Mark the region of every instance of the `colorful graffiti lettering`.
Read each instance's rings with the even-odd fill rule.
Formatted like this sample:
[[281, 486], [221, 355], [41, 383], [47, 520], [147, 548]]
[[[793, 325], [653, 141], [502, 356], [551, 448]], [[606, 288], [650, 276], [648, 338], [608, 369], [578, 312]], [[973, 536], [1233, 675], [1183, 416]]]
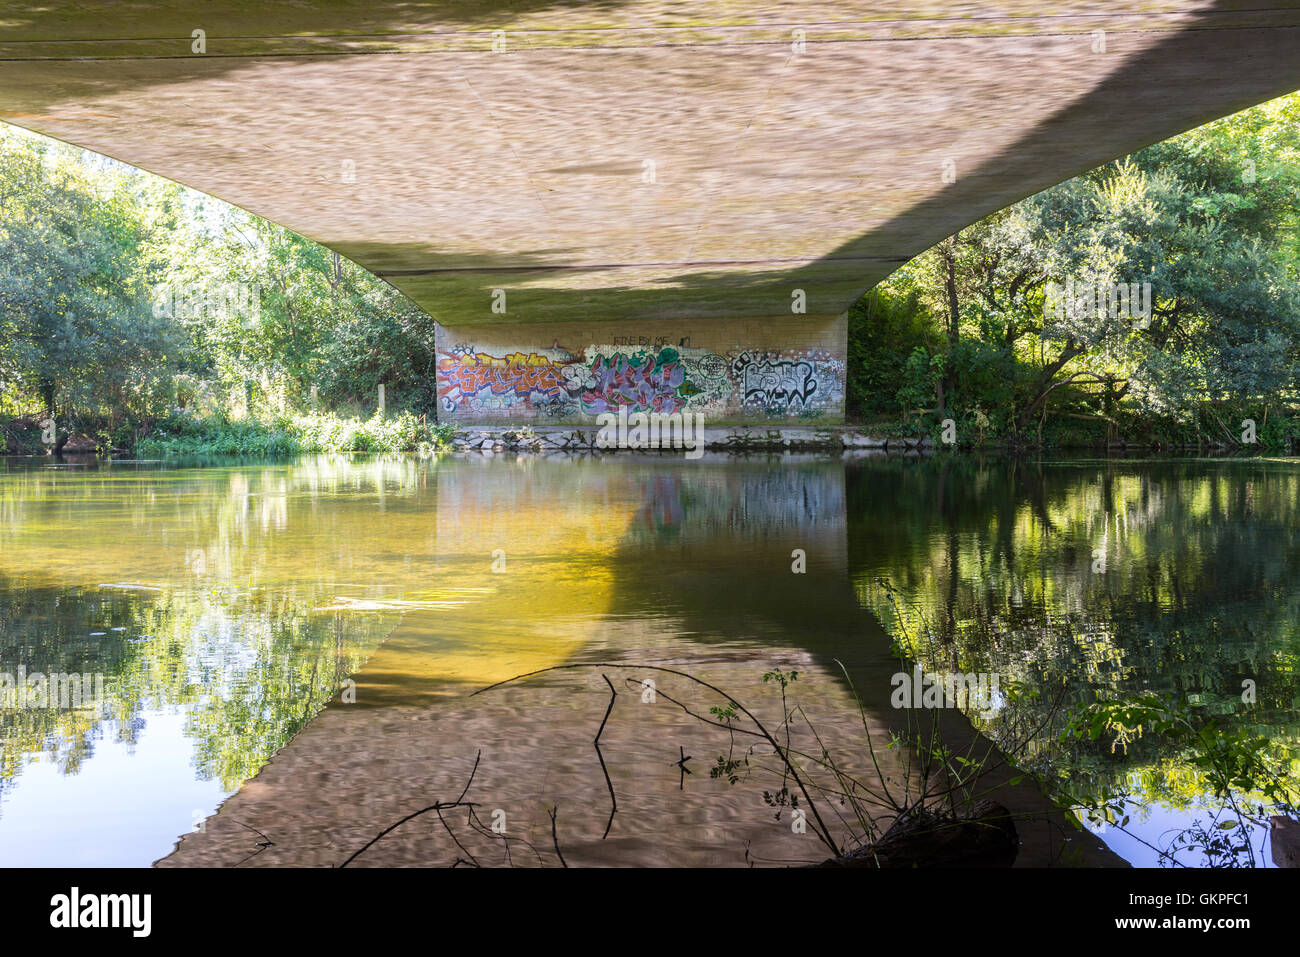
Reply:
[[480, 351], [472, 341], [438, 343], [437, 388], [441, 410], [453, 419], [534, 419], [545, 422], [590, 421], [589, 416], [619, 411], [672, 414], [698, 412], [712, 419], [810, 419], [838, 415], [844, 399], [844, 360], [821, 349], [790, 351], [749, 350], [726, 353], [663, 342], [668, 337], [658, 336], [645, 348], [595, 341], [578, 350], [563, 347], [558, 339], [549, 347], [538, 345], [500, 349], [501, 355]]
[[581, 397], [583, 411], [594, 414], [616, 411], [624, 405], [634, 412], [654, 412], [671, 414], [681, 411], [688, 396], [697, 390], [686, 382], [685, 372], [674, 349], [664, 348], [656, 357], [644, 352], [631, 357], [623, 354], [597, 356], [592, 365], [586, 388]]
[[511, 395], [525, 399], [534, 396], [559, 399], [568, 397], [563, 364], [536, 353], [517, 353], [500, 357], [471, 352], [448, 354], [438, 361], [439, 376], [438, 395], [446, 407], [477, 395], [484, 390], [496, 395]]

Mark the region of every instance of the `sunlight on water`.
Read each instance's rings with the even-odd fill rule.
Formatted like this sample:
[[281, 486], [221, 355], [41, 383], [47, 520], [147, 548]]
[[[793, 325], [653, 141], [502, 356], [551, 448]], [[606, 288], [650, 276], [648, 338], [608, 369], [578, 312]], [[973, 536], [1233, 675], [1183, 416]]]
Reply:
[[[1136, 799], [1127, 828], [1100, 837], [1134, 863], [1155, 864], [1170, 834], [1205, 815], [1206, 784], [1181, 748], [1150, 735], [1122, 749], [1058, 739], [1067, 710], [1125, 691], [1153, 690], [1262, 733], [1295, 768], [1299, 595], [1293, 540], [1300, 485], [1290, 466], [1255, 463], [985, 463], [974, 460], [701, 460], [619, 457], [569, 460], [481, 458], [428, 461], [319, 457], [287, 463], [179, 467], [126, 463], [66, 469], [27, 459], [0, 464], [0, 673], [102, 676], [102, 693], [79, 706], [0, 709], [0, 864], [150, 864], [190, 832], [181, 850], [211, 863], [243, 863], [249, 820], [278, 822], [274, 848], [251, 863], [335, 863], [431, 792], [461, 785], [477, 750], [485, 763], [475, 782], [515, 808], [531, 840], [550, 846], [549, 806], [565, 814], [567, 853], [580, 862], [737, 864], [821, 859], [812, 837], [792, 837], [788, 811], [764, 802], [783, 785], [750, 751], [669, 706], [639, 708], [639, 663], [675, 667], [720, 684], [779, 726], [781, 699], [762, 675], [775, 668], [801, 672], [790, 692], [865, 775], [862, 725], [842, 661], [896, 782], [911, 774], [888, 749], [895, 645], [929, 671], [987, 672], [1035, 695], [998, 700], [994, 715], [971, 719], [1001, 743], [1025, 721], [1042, 728], [1017, 759], [1022, 768], [1065, 783], [1080, 803], [1122, 783]], [[606, 736], [623, 815], [606, 841], [607, 785], [590, 746], [610, 694], [602, 675], [628, 682]], [[440, 834], [424, 829], [373, 853], [376, 863], [440, 863]], [[521, 674], [587, 661], [610, 666], [558, 672], [470, 699], [471, 691]], [[735, 784], [708, 769], [727, 756], [754, 760]], [[261, 771], [258, 781], [194, 834], [221, 801]], [[1242, 680], [1257, 682], [1258, 703], [1240, 706]], [[665, 676], [665, 695], [698, 693]], [[806, 572], [792, 571], [793, 551], [806, 554]], [[705, 715], [718, 699], [689, 699]], [[690, 777], [673, 762], [693, 753]]]

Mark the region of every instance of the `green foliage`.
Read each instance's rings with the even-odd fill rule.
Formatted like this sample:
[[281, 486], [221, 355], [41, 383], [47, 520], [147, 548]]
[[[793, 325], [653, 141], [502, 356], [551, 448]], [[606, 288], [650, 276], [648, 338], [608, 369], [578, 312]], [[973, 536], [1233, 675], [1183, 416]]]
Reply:
[[[1251, 836], [1251, 826], [1266, 827], [1272, 815], [1295, 815], [1300, 797], [1287, 773], [1288, 758], [1283, 750], [1250, 728], [1200, 713], [1184, 698], [1171, 705], [1156, 695], [1146, 694], [1099, 702], [1079, 711], [1062, 734], [1063, 738], [1076, 737], [1097, 740], [1113, 736], [1111, 749], [1127, 749], [1130, 743], [1145, 733], [1155, 734], [1183, 750], [1182, 761], [1199, 772], [1199, 778], [1218, 805], [1207, 822], [1199, 821], [1172, 835], [1163, 853], [1171, 860], [1178, 851], [1200, 851], [1209, 867], [1251, 867], [1259, 865]], [[1127, 826], [1128, 789], [1110, 788], [1101, 796], [1070, 795], [1095, 822]]]
[[849, 408], [863, 415], [897, 414], [900, 409], [894, 397], [906, 386], [906, 363], [915, 350], [937, 351], [942, 343], [921, 303], [918, 290], [898, 283], [889, 287], [879, 287], [854, 304], [848, 315], [847, 399]]
[[979, 339], [962, 339], [955, 345], [949, 359], [959, 391], [947, 400], [948, 407], [953, 410], [959, 436], [978, 433], [1004, 434], [1011, 425], [1009, 410], [1015, 402], [1015, 377], [1018, 370], [1015, 354], [1004, 343]]
[[100, 175], [74, 161], [66, 151], [40, 145], [35, 140], [0, 134], [0, 357], [0, 376], [10, 400], [16, 394], [30, 395], [32, 410], [65, 415], [73, 408], [108, 403], [125, 412], [139, 412], [164, 398], [181, 340], [176, 329], [154, 318], [148, 307], [148, 283], [159, 267], [148, 246], [155, 223], [139, 197], [125, 182]]
[[739, 716], [734, 702], [730, 702], [725, 706], [711, 706], [708, 712], [722, 722], [729, 722], [737, 719]]
[[[434, 321], [387, 284], [320, 245], [233, 207], [87, 152], [0, 126], [0, 381], [0, 414], [37, 420], [53, 414], [61, 442], [72, 432], [87, 431], [116, 447], [128, 448], [141, 438], [141, 452], [217, 449], [235, 454], [278, 454], [285, 451], [409, 449], [434, 438], [417, 430], [415, 419], [436, 417]], [[371, 422], [380, 384], [386, 388], [388, 418]], [[26, 445], [23, 428], [6, 427], [5, 445]], [[198, 412], [201, 424], [184, 424], [176, 409]]]
[[762, 679], [764, 683], [775, 681], [783, 690], [787, 688], [791, 682], [797, 681], [799, 672], [795, 671], [785, 672], [778, 669], [763, 674]]
[[901, 376], [901, 385], [895, 395], [895, 402], [902, 408], [905, 420], [923, 407], [933, 403], [936, 384], [943, 374], [944, 356], [938, 353], [933, 354], [923, 346], [916, 346], [908, 356], [903, 366]]
[[[923, 254], [881, 284], [849, 312], [848, 389], [851, 407], [866, 416], [938, 408], [957, 422], [962, 442], [975, 437], [1104, 441], [1122, 434], [1157, 441], [1238, 443], [1241, 418], [1271, 421], [1260, 441], [1285, 446], [1297, 430], [1296, 379], [1300, 366], [1300, 242], [1300, 94], [1290, 95], [1185, 134], [1037, 194], [966, 229]], [[1150, 315], [1093, 309], [1052, 309], [1066, 282], [1104, 288], [1150, 284]], [[959, 321], [950, 326], [949, 263], [952, 269]]]
[[452, 425], [430, 429], [411, 413], [402, 413], [394, 417], [362, 419], [337, 417], [329, 414], [305, 414], [267, 421], [216, 416], [199, 419], [175, 414], [160, 424], [158, 431], [139, 441], [136, 452], [143, 457], [192, 456], [202, 455], [269, 456], [305, 453], [365, 452], [370, 453], [428, 452], [446, 447], [455, 431]]

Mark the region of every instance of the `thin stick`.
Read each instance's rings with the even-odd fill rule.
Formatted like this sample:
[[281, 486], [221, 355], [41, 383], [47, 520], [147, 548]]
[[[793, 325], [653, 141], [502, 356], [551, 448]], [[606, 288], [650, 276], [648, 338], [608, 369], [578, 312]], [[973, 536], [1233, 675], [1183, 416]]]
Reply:
[[455, 844], [470, 859], [467, 863], [471, 864], [475, 867], [481, 866], [472, 853], [467, 850], [457, 837], [442, 815], [442, 808], [436, 810], [437, 816], [444, 829]]
[[235, 864], [234, 867], [238, 867], [247, 861], [258, 855], [275, 844], [263, 832], [244, 823], [236, 819], [230, 818], [237, 824], [259, 835], [264, 840], [256, 845], [257, 849]]
[[493, 684], [472, 693], [471, 697], [510, 683], [549, 672], [598, 667], [619, 667], [657, 671], [682, 677], [712, 691], [736, 706], [748, 718], [752, 721], [789, 769], [817, 823], [814, 830], [818, 838], [838, 857], [840, 851], [823, 820], [801, 777], [780, 745], [756, 716], [730, 695], [714, 685], [686, 672], [661, 666], [636, 663], [589, 662], [554, 666], [519, 675]]
[[568, 865], [563, 856], [558, 842], [557, 827], [556, 821], [558, 810], [558, 806], [552, 808], [549, 812], [552, 824], [553, 845], [557, 855], [563, 867], [567, 869]]
[[447, 808], [473, 805], [466, 805], [463, 800], [471, 785], [481, 758], [481, 748], [477, 754], [475, 762], [468, 780], [459, 798], [454, 802], [439, 802], [414, 812], [408, 815], [386, 828], [353, 854], [339, 866], [345, 867], [382, 838], [410, 820], [430, 811], [440, 811]]
[[607, 838], [617, 809], [617, 803], [615, 793], [600, 746], [600, 739], [613, 708], [617, 693], [611, 681], [606, 675], [602, 674], [602, 676], [611, 690], [611, 696], [606, 712], [593, 742], [600, 762], [611, 798], [611, 812], [602, 839]]

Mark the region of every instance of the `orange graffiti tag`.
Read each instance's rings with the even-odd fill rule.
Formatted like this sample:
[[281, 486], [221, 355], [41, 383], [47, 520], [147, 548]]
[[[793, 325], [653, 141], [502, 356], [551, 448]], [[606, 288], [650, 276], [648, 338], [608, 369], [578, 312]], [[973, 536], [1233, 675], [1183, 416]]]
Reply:
[[518, 352], [504, 357], [470, 353], [444, 357], [438, 364], [443, 380], [438, 391], [439, 397], [448, 397], [455, 393], [462, 397], [474, 396], [485, 388], [498, 395], [510, 392], [523, 397], [535, 392], [548, 396], [562, 396], [567, 394], [562, 366], [541, 354]]

